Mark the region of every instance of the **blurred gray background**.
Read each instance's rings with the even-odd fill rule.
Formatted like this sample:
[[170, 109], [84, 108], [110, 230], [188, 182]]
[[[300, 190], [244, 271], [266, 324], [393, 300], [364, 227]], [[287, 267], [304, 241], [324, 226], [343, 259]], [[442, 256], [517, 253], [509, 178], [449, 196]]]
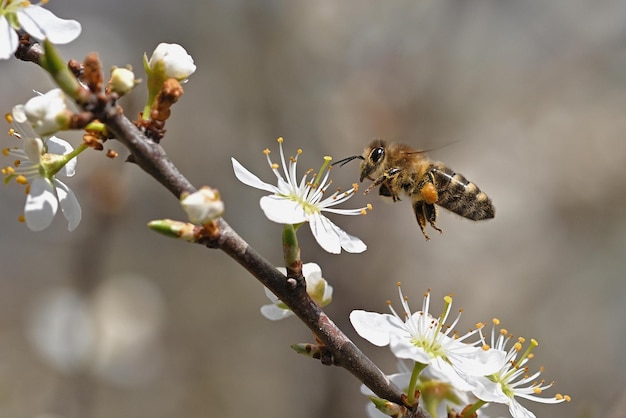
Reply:
[[[377, 348], [355, 335], [347, 319], [351, 309], [386, 311], [386, 300], [397, 301], [397, 280], [418, 310], [422, 294], [431, 287], [435, 312], [442, 308], [442, 296], [454, 292], [455, 306], [465, 308], [459, 331], [496, 316], [511, 333], [540, 341], [531, 369], [545, 366], [544, 379], [557, 381], [555, 392], [571, 394], [573, 402], [550, 407], [521, 401], [540, 417], [604, 417], [625, 391], [626, 299], [626, 3], [614, 0], [420, 1], [212, 1], [188, 3], [144, 1], [73, 2], [58, 0], [48, 6], [61, 17], [78, 19], [84, 27], [80, 39], [60, 48], [65, 57], [80, 59], [97, 50], [105, 67], [132, 64], [140, 78], [142, 53], [150, 54], [159, 42], [180, 42], [194, 58], [198, 67], [167, 125], [167, 135], [162, 144], [183, 173], [195, 184], [218, 187], [226, 204], [225, 219], [271, 262], [281, 266], [281, 226], [267, 221], [257, 204], [262, 193], [239, 183], [232, 174], [231, 156], [268, 181], [273, 179], [261, 150], [269, 147], [277, 155], [276, 138], [283, 135], [287, 154], [302, 147], [301, 169], [319, 168], [323, 154], [339, 158], [360, 153], [370, 140], [380, 137], [434, 150], [429, 154], [478, 184], [495, 201], [496, 219], [478, 224], [441, 211], [439, 226], [445, 230], [425, 243], [407, 200], [385, 205], [374, 195], [354, 197], [345, 208], [372, 203], [375, 209], [365, 217], [331, 217], [339, 225], [369, 245], [366, 253], [331, 255], [320, 250], [306, 227], [299, 232], [303, 260], [317, 262], [335, 289], [334, 302], [325, 310], [386, 373], [395, 372], [395, 361], [387, 348]], [[135, 166], [124, 163], [127, 152], [112, 140], [105, 145], [122, 154], [114, 161], [95, 151], [81, 155], [76, 176], [68, 181], [83, 205], [83, 223], [71, 234], [60, 215], [45, 232], [33, 233], [17, 221], [24, 204], [23, 190], [13, 184], [2, 188], [2, 268], [0, 272], [0, 416], [49, 418], [148, 417], [365, 417], [366, 398], [359, 393], [359, 382], [343, 369], [329, 368], [291, 352], [290, 343], [313, 341], [310, 332], [294, 318], [275, 323], [262, 318], [258, 308], [267, 302], [260, 284], [223, 253], [157, 236], [145, 227], [152, 218], [185, 218], [176, 199]], [[0, 61], [3, 112], [52, 86], [48, 76], [31, 64]], [[333, 171], [335, 185], [346, 187], [358, 177], [357, 162]], [[142, 85], [121, 103], [132, 118], [140, 111], [145, 96]], [[81, 135], [65, 136], [76, 145]], [[6, 135], [2, 147], [12, 145]]]

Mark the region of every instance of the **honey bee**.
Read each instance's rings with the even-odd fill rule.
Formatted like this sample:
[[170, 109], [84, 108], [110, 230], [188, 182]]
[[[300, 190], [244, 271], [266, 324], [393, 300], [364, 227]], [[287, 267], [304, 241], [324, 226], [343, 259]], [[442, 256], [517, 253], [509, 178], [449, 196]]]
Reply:
[[425, 229], [427, 221], [433, 229], [442, 232], [436, 225], [437, 211], [435, 204], [464, 217], [475, 221], [489, 219], [495, 217], [495, 209], [490, 198], [474, 184], [461, 175], [446, 167], [443, 163], [429, 160], [423, 151], [417, 151], [404, 144], [392, 143], [387, 144], [384, 140], [378, 139], [370, 143], [362, 154], [342, 159], [337, 163], [342, 166], [355, 159], [363, 160], [360, 167], [360, 182], [367, 178], [373, 182], [364, 193], [369, 193], [374, 187], [379, 186], [379, 195], [391, 198], [394, 202], [399, 201], [401, 192], [412, 199], [412, 206], [420, 228], [426, 240], [430, 239]]

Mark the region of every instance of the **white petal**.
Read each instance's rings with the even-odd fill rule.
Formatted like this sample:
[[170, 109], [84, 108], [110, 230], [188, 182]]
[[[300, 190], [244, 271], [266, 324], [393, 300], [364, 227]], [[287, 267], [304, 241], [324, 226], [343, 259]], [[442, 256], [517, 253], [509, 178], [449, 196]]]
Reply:
[[336, 226], [336, 231], [340, 238], [341, 246], [344, 250], [350, 253], [360, 253], [364, 252], [367, 248], [366, 244], [358, 238], [347, 233], [343, 230]]
[[395, 333], [402, 325], [396, 317], [388, 314], [382, 314], [375, 312], [370, 312], [359, 310], [353, 310], [349, 317], [352, 325], [358, 334], [373, 344], [379, 346], [384, 346], [390, 344], [390, 337], [391, 333]]
[[165, 72], [164, 74], [165, 78], [174, 78], [181, 81], [189, 77], [196, 69], [193, 59], [181, 45], [176, 44], [160, 43], [153, 52], [148, 64], [151, 69], [154, 69], [158, 62], [161, 61]]
[[475, 384], [471, 384], [469, 379], [466, 381], [448, 362], [441, 357], [436, 357], [430, 363], [433, 376], [439, 376], [438, 379], [448, 382], [457, 390], [464, 392], [470, 391], [475, 388]]
[[473, 377], [463, 376], [467, 382], [475, 386], [472, 392], [475, 396], [482, 400], [487, 402], [504, 403], [508, 403], [510, 399], [503, 391], [500, 384], [492, 381], [485, 377]]
[[[497, 372], [504, 366], [506, 353], [500, 350], [491, 349], [486, 351], [480, 347], [469, 347], [465, 346], [465, 352], [458, 356], [453, 353], [450, 355], [450, 359], [455, 368], [470, 376], [483, 376], [490, 375]], [[470, 348], [473, 350], [466, 350]]]
[[509, 410], [511, 414], [514, 418], [536, 418], [535, 414], [530, 411], [524, 407], [518, 402], [514, 399], [511, 399], [509, 406]]
[[268, 289], [269, 288], [264, 287], [265, 294], [268, 299], [274, 304], [279, 303], [279, 298], [272, 292]]
[[297, 202], [274, 195], [265, 196], [260, 199], [260, 205], [268, 219], [274, 222], [284, 224], [298, 224], [306, 221], [307, 219], [305, 212]]
[[16, 129], [22, 138], [39, 137], [28, 120], [25, 110], [25, 105], [17, 105], [12, 108], [13, 123]]
[[302, 265], [302, 273], [306, 280], [308, 285], [315, 286], [322, 278], [322, 274], [321, 269], [319, 265], [311, 262], [312, 263], [306, 263]]
[[397, 358], [406, 359], [410, 359], [427, 365], [432, 360], [429, 355], [424, 349], [416, 346], [412, 343], [409, 334], [403, 335], [395, 333], [390, 336], [390, 348], [392, 352]]
[[61, 129], [61, 126], [56, 118], [64, 115], [67, 111], [67, 107], [64, 94], [61, 89], [57, 88], [51, 90], [45, 94], [36, 96], [28, 100], [24, 106], [24, 111], [28, 120], [39, 135], [49, 135]]
[[5, 16], [0, 16], [0, 59], [7, 59], [11, 58], [13, 54], [16, 50], [18, 46], [18, 37], [16, 32], [10, 25], [8, 21]]
[[320, 245], [328, 252], [338, 254], [342, 248], [346, 251], [352, 253], [359, 253], [366, 250], [367, 246], [358, 238], [348, 234], [323, 215], [318, 213], [314, 213], [309, 220], [313, 234]]
[[59, 180], [55, 179], [54, 183], [63, 214], [68, 222], [68, 230], [73, 231], [79, 224], [82, 218], [82, 209], [73, 191]]
[[[73, 147], [66, 141], [60, 138], [52, 136], [46, 140], [46, 144], [48, 153], [54, 154], [63, 155], [67, 154], [73, 151]], [[75, 174], [75, 170], [77, 163], [77, 158], [73, 158], [58, 172], [65, 176], [71, 177]]]
[[260, 308], [261, 314], [268, 319], [273, 320], [280, 320], [288, 317], [293, 315], [293, 312], [289, 310], [280, 308], [275, 305], [271, 304], [272, 305], [265, 305]]
[[34, 164], [39, 164], [41, 156], [44, 147], [43, 142], [40, 138], [34, 137], [25, 137], [24, 140], [24, 151], [30, 161]]
[[273, 193], [279, 193], [279, 189], [275, 186], [264, 182], [255, 175], [249, 171], [244, 167], [235, 159], [231, 158], [235, 175], [241, 182], [249, 186], [259, 189], [267, 191]]
[[58, 208], [58, 201], [52, 185], [47, 179], [39, 177], [34, 179], [30, 186], [30, 191], [27, 197], [24, 213], [26, 225], [33, 231], [40, 231], [46, 229], [50, 224]]
[[314, 213], [309, 219], [311, 231], [319, 245], [326, 251], [333, 254], [339, 254], [341, 251], [341, 242], [339, 237], [335, 231], [335, 226], [332, 222], [322, 215], [318, 213]]
[[59, 44], [63, 44], [71, 42], [79, 36], [81, 32], [81, 27], [80, 23], [74, 20], [69, 20], [61, 19], [48, 10], [36, 5], [31, 5], [17, 12], [19, 21], [23, 29], [32, 36], [38, 39], [43, 39], [47, 37], [52, 43]]

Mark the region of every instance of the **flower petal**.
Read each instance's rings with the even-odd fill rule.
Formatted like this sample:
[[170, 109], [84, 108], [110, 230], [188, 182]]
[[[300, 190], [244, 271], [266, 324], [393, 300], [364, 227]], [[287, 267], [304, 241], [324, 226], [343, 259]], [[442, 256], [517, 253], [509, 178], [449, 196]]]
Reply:
[[[62, 139], [55, 136], [50, 136], [46, 141], [47, 152], [52, 154], [63, 155], [67, 154], [73, 151], [73, 148], [70, 143]], [[68, 177], [72, 177], [75, 173], [77, 163], [77, 159], [78, 158], [74, 157], [64, 166], [62, 168], [59, 172], [61, 174]]]
[[59, 18], [47, 9], [36, 5], [32, 5], [17, 11], [19, 21], [23, 29], [32, 36], [38, 39], [43, 39], [47, 37], [52, 43], [59, 44], [65, 44], [70, 42], [77, 38], [80, 34], [82, 29], [80, 23], [74, 20], [67, 20]]
[[336, 226], [327, 218], [319, 213], [314, 213], [309, 219], [311, 231], [319, 245], [326, 251], [333, 254], [339, 254], [341, 251], [341, 241], [335, 230]]
[[391, 315], [365, 311], [361, 310], [353, 310], [349, 317], [353, 327], [359, 335], [369, 341], [373, 344], [379, 346], [389, 345], [391, 332], [396, 332], [398, 328], [402, 328], [403, 324], [395, 317]]
[[267, 191], [273, 193], [279, 193], [279, 189], [275, 186], [264, 182], [244, 167], [235, 159], [231, 158], [235, 175], [241, 182], [249, 186], [259, 189]]
[[65, 99], [65, 95], [61, 89], [55, 88], [44, 94], [38, 95], [28, 100], [24, 106], [24, 111], [25, 115], [37, 133], [44, 136], [53, 134], [61, 129], [62, 125], [58, 118], [64, 116], [68, 110]]
[[390, 336], [390, 348], [392, 352], [397, 358], [404, 359], [408, 359], [425, 364], [431, 363], [433, 360], [424, 349], [413, 344], [410, 339], [410, 335], [408, 333], [403, 337], [396, 332]]
[[54, 179], [54, 183], [59, 202], [61, 206], [62, 213], [68, 222], [68, 230], [73, 231], [79, 224], [82, 218], [82, 209], [73, 191], [59, 180]]
[[309, 220], [312, 232], [320, 246], [330, 253], [339, 254], [342, 248], [346, 251], [352, 253], [360, 253], [366, 250], [367, 246], [358, 238], [348, 234], [323, 215], [319, 213], [314, 213]]
[[25, 105], [20, 104], [13, 107], [12, 109], [13, 123], [15, 128], [22, 138], [31, 138], [39, 136], [34, 129], [28, 120], [25, 109]]
[[268, 219], [274, 222], [284, 224], [297, 224], [305, 222], [307, 219], [306, 215], [301, 205], [294, 201], [275, 195], [268, 195], [270, 196], [265, 196], [260, 199], [260, 205]]
[[367, 249], [367, 245], [363, 241], [358, 238], [347, 233], [343, 230], [336, 226], [336, 231], [339, 236], [342, 248], [346, 251], [350, 253], [362, 253]]
[[43, 152], [44, 146], [43, 142], [40, 138], [34, 137], [25, 137], [23, 144], [25, 153], [30, 162], [34, 164], [39, 164], [40, 162], [41, 155]]
[[294, 315], [292, 311], [285, 309], [280, 308], [273, 304], [269, 304], [267, 305], [263, 305], [260, 309], [262, 315], [268, 319], [273, 320], [280, 320], [288, 317]]
[[8, 21], [5, 16], [0, 16], [0, 59], [7, 59], [11, 58], [13, 54], [16, 50], [18, 46], [18, 37], [16, 32], [10, 25]]
[[511, 399], [509, 406], [509, 410], [511, 414], [514, 418], [536, 418], [535, 414], [527, 409], [514, 399]]
[[27, 197], [24, 213], [26, 225], [33, 231], [40, 231], [46, 229], [50, 224], [58, 208], [58, 201], [53, 186], [50, 181], [41, 177], [34, 179], [30, 186], [30, 191]]
[[455, 352], [450, 353], [449, 357], [455, 367], [461, 372], [470, 376], [485, 376], [495, 373], [504, 366], [506, 354], [504, 351], [492, 349], [486, 351], [481, 347], [471, 347], [464, 345], [462, 352], [458, 350]]

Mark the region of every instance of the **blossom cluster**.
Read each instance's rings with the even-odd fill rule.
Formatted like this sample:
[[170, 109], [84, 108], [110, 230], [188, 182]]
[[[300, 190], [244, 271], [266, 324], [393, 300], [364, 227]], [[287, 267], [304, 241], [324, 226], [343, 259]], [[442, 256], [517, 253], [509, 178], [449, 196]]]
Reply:
[[[70, 232], [77, 227], [82, 217], [81, 207], [75, 194], [59, 177], [72, 177], [75, 173], [77, 156], [92, 144], [89, 134], [85, 136], [85, 141], [75, 148], [65, 140], [56, 136], [59, 131], [72, 129], [72, 117], [78, 111], [61, 88], [56, 88], [44, 94], [39, 94], [23, 104], [17, 105], [5, 117], [12, 126], [8, 133], [20, 142], [2, 150], [3, 156], [13, 158], [2, 170], [6, 184], [12, 180], [26, 187], [27, 196], [23, 214], [20, 218], [32, 231], [41, 231], [49, 226], [59, 208], [66, 219]], [[78, 21], [61, 19], [41, 6], [47, 2], [32, 4], [27, 1], [0, 0], [0, 46], [0, 59], [8, 59], [18, 48], [21, 36], [25, 33], [38, 40], [45, 40], [52, 44], [65, 44], [74, 40], [80, 35], [82, 28]], [[196, 69], [192, 59], [180, 45], [162, 43], [157, 46], [149, 60], [144, 56], [146, 71], [151, 82], [146, 107], [150, 109], [163, 82], [170, 77], [182, 82], [187, 79]], [[121, 96], [131, 90], [138, 82], [130, 69], [114, 69], [107, 88]]]
[[[494, 318], [490, 343], [483, 336], [484, 324], [479, 323], [476, 328], [460, 336], [454, 329], [460, 318], [460, 313], [451, 324], [447, 323], [451, 310], [452, 296], [444, 297], [445, 307], [441, 315], [434, 317], [429, 312], [431, 293], [425, 293], [422, 310], [412, 313], [398, 283], [399, 294], [403, 310], [399, 315], [388, 302], [392, 314], [384, 314], [359, 310], [353, 311], [350, 316], [351, 323], [359, 335], [377, 346], [389, 346], [393, 354], [401, 361], [399, 373], [389, 376], [390, 380], [406, 391], [409, 404], [416, 401], [419, 390], [419, 403], [434, 418], [447, 417], [450, 411], [455, 410], [458, 415], [453, 416], [470, 417], [489, 402], [505, 404], [514, 418], [535, 418], [534, 414], [519, 403], [518, 398], [551, 404], [569, 401], [569, 397], [558, 394], [552, 397], [538, 396], [554, 384], [536, 380], [542, 371], [530, 374], [527, 364], [533, 356], [532, 351], [539, 344], [533, 339], [524, 351], [525, 338], [514, 339], [504, 328], [496, 331], [499, 321]], [[397, 413], [397, 409], [390, 409], [387, 401], [371, 398], [379, 410], [369, 406], [370, 417], [384, 416], [379, 411]], [[412, 367], [405, 366], [407, 361], [413, 361]], [[374, 393], [364, 390], [369, 396]]]

